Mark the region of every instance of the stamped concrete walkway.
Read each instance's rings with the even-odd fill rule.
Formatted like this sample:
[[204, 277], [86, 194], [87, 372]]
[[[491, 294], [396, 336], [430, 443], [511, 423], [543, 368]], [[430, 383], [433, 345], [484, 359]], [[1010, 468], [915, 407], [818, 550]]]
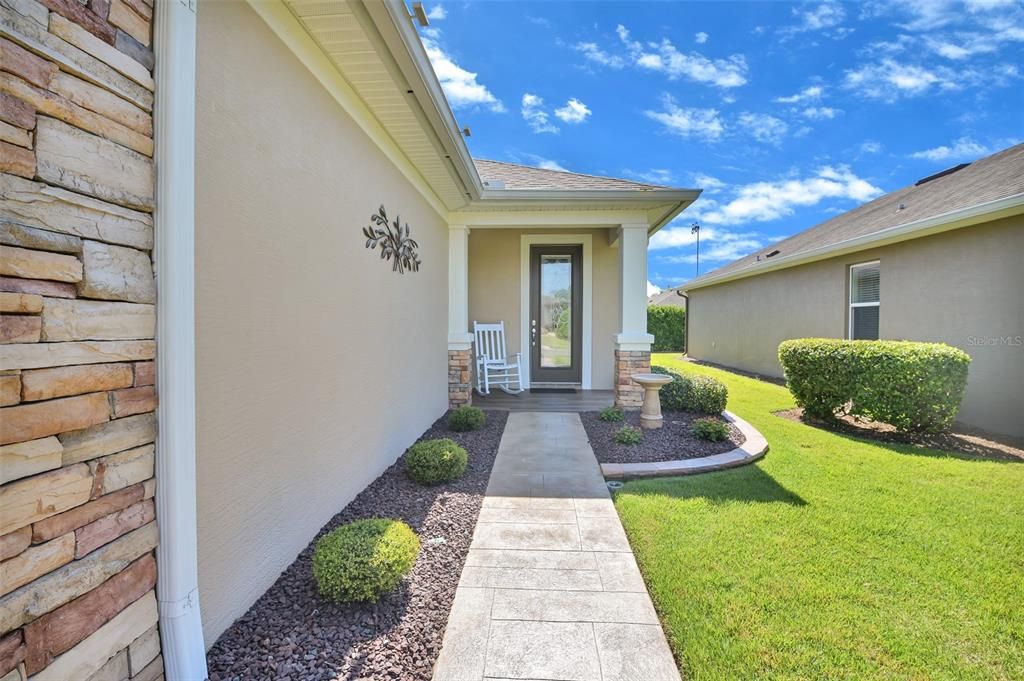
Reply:
[[517, 412], [508, 418], [433, 675], [435, 681], [529, 680], [578, 681], [678, 681], [680, 677], [581, 422], [576, 413]]

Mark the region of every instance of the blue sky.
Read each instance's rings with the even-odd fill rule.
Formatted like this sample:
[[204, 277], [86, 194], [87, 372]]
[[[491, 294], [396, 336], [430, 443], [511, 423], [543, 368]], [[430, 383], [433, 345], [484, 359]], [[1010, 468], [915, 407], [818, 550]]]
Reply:
[[650, 278], [657, 287], [676, 286], [695, 276], [695, 249], [689, 226], [696, 219], [702, 224], [700, 269], [702, 273], [943, 168], [986, 155], [1024, 140], [1024, 1], [887, 0], [883, 2], [656, 2], [467, 2], [427, 3], [432, 25], [420, 33], [459, 122], [473, 129], [469, 144], [473, 156], [706, 190], [699, 201], [653, 238], [649, 255]]

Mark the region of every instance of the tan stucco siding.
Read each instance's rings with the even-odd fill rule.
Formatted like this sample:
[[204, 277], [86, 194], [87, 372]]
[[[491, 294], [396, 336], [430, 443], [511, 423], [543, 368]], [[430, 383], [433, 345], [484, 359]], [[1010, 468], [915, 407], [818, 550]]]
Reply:
[[521, 342], [521, 243], [523, 234], [546, 234], [556, 230], [558, 234], [590, 234], [592, 238], [593, 269], [592, 320], [592, 389], [611, 390], [613, 386], [615, 336], [618, 332], [620, 289], [618, 267], [618, 250], [609, 245], [607, 229], [563, 229], [546, 231], [533, 229], [471, 229], [469, 240], [469, 321], [489, 322], [504, 321], [509, 353], [524, 351], [523, 362], [529, 361]]
[[[199, 571], [204, 631], [208, 645], [269, 586], [323, 525], [387, 466], [446, 408], [447, 226], [245, 2], [199, 4], [197, 114], [197, 366]], [[399, 275], [373, 251], [365, 250], [361, 229], [381, 204], [410, 225], [424, 263], [419, 273]]]
[[881, 260], [880, 336], [884, 338], [942, 342], [964, 349], [972, 358], [967, 391], [959, 416], [960, 422], [999, 433], [1024, 435], [1024, 347], [1018, 344], [992, 344], [982, 339], [1024, 336], [1024, 217], [1019, 216], [705, 288], [690, 291], [688, 320], [691, 357], [773, 376], [782, 375], [775, 353], [781, 340], [803, 337], [844, 337], [847, 330], [847, 282], [849, 265], [872, 260]]

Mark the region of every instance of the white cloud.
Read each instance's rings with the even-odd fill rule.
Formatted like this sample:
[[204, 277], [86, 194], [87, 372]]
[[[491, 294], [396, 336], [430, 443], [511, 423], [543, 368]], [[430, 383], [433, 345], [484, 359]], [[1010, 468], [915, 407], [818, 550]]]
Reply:
[[800, 24], [795, 28], [799, 31], [816, 31], [835, 27], [841, 24], [845, 17], [845, 11], [839, 2], [824, 2], [816, 7], [809, 9], [793, 8], [793, 14], [800, 19]]
[[[712, 226], [702, 230], [702, 241], [706, 230], [731, 225], [773, 221], [793, 214], [797, 208], [813, 206], [830, 199], [854, 201], [860, 203], [873, 199], [883, 193], [881, 189], [859, 177], [846, 166], [821, 166], [811, 175], [801, 178], [786, 178], [774, 181], [765, 181], [729, 187], [723, 191], [726, 197], [720, 201], [700, 199], [689, 212], [689, 219], [699, 218], [701, 222]], [[673, 239], [677, 242], [686, 235], [666, 236], [657, 241], [663, 244], [666, 239]], [[655, 235], [656, 237], [669, 230], [663, 230]], [[661, 246], [678, 245], [682, 243], [672, 243]]]
[[727, 186], [725, 182], [715, 177], [697, 172], [693, 177], [696, 187], [704, 189], [705, 193], [714, 193]]
[[527, 165], [547, 170], [551, 170], [565, 172], [571, 172], [555, 160], [549, 159], [534, 153], [522, 152], [517, 151], [509, 153], [511, 162]]
[[778, 145], [788, 130], [788, 125], [780, 119], [770, 115], [747, 112], [742, 112], [738, 119], [738, 125], [752, 136], [759, 142]]
[[647, 282], [647, 296], [649, 297], [659, 293], [663, 290], [657, 286], [649, 280]]
[[695, 137], [711, 141], [719, 139], [725, 131], [725, 127], [719, 117], [717, 109], [705, 108], [685, 108], [679, 107], [670, 95], [664, 95], [664, 111], [644, 111], [646, 116], [662, 124], [668, 132], [686, 138]]
[[561, 120], [566, 123], [574, 124], [582, 122], [593, 113], [584, 103], [575, 98], [571, 98], [567, 102], [565, 106], [555, 109], [554, 114]]
[[625, 53], [620, 54], [604, 49], [594, 42], [578, 42], [574, 47], [590, 62], [611, 68], [620, 69], [628, 65], [665, 74], [670, 80], [685, 79], [724, 88], [740, 87], [747, 82], [748, 67], [744, 55], [736, 54], [724, 59], [711, 59], [695, 51], [687, 53], [680, 52], [668, 38], [645, 43], [632, 39], [630, 32], [624, 25], [618, 25], [616, 31]]
[[668, 169], [661, 169], [654, 168], [644, 171], [634, 171], [630, 169], [623, 169], [623, 176], [651, 184], [664, 185], [670, 185], [673, 180], [673, 173]]
[[933, 161], [955, 161], [973, 160], [992, 153], [991, 149], [968, 137], [962, 137], [947, 145], [943, 145], [909, 154], [911, 158]]
[[697, 44], [703, 44], [707, 42], [709, 35], [705, 32], [699, 32], [695, 34], [694, 39]]
[[560, 129], [550, 122], [547, 112], [543, 110], [543, 99], [536, 95], [530, 93], [526, 93], [522, 96], [521, 105], [521, 113], [523, 118], [535, 133], [557, 133]]
[[883, 145], [876, 141], [869, 140], [862, 143], [859, 148], [861, 153], [872, 154], [880, 153], [883, 149]]
[[609, 67], [615, 69], [620, 69], [624, 67], [626, 63], [624, 59], [620, 56], [611, 54], [602, 50], [595, 42], [582, 42], [575, 45], [574, 49], [583, 54], [586, 59], [599, 65]]
[[782, 97], [776, 97], [773, 101], [777, 103], [794, 104], [810, 101], [815, 101], [820, 99], [824, 93], [824, 88], [820, 86], [810, 86], [793, 95]]
[[805, 107], [800, 113], [801, 116], [813, 120], [817, 120], [832, 119], [842, 112], [840, 109], [829, 107]]
[[830, 0], [816, 5], [803, 4], [792, 9], [792, 14], [797, 20], [796, 24], [784, 27], [779, 31], [785, 41], [795, 35], [806, 32], [822, 32], [835, 39], [841, 39], [847, 36], [853, 29], [840, 26], [847, 15], [841, 3]]
[[430, 20], [443, 20], [447, 17], [447, 13], [443, 5], [438, 4], [432, 7], [427, 14], [427, 18]]
[[[756, 232], [737, 232], [720, 228], [702, 227], [700, 231], [700, 261], [709, 263], [731, 261], [744, 256], [763, 247], [767, 237]], [[697, 261], [696, 236], [691, 231], [690, 222], [678, 226], [670, 225], [656, 233], [651, 239], [650, 248], [654, 250], [677, 249], [676, 253], [656, 256], [657, 261], [669, 264], [692, 264]]]
[[886, 58], [877, 63], [846, 71], [844, 79], [844, 87], [856, 91], [865, 97], [892, 101], [902, 96], [914, 96], [922, 94], [935, 87], [945, 90], [953, 90], [959, 87], [954, 74], [946, 70], [931, 70], [922, 66], [897, 62], [890, 58]]
[[466, 70], [457, 65], [453, 60], [441, 47], [435, 38], [423, 37], [423, 45], [448, 100], [453, 109], [483, 106], [496, 113], [504, 112], [505, 108], [501, 101], [494, 96], [486, 86], [477, 81], [478, 74]]
[[642, 68], [664, 73], [672, 80], [683, 78], [697, 82], [709, 84], [724, 88], [731, 88], [741, 86], [747, 82], [746, 75], [748, 68], [745, 58], [741, 55], [733, 55], [726, 59], [710, 59], [696, 52], [686, 54], [681, 52], [667, 39], [663, 39], [659, 44], [649, 43], [650, 51], [642, 51], [635, 58], [636, 64]]

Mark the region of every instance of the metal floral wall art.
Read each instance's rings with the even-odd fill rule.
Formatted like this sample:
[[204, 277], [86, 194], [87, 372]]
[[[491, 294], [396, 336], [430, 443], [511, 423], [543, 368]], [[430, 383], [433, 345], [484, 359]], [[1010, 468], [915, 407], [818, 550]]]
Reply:
[[418, 243], [410, 237], [410, 229], [407, 223], [403, 227], [398, 216], [390, 225], [385, 208], [382, 204], [378, 212], [370, 217], [371, 225], [364, 228], [362, 233], [367, 237], [366, 248], [373, 250], [379, 245], [381, 258], [393, 262], [392, 270], [402, 275], [407, 270], [411, 272], [418, 272], [421, 261], [418, 254]]

